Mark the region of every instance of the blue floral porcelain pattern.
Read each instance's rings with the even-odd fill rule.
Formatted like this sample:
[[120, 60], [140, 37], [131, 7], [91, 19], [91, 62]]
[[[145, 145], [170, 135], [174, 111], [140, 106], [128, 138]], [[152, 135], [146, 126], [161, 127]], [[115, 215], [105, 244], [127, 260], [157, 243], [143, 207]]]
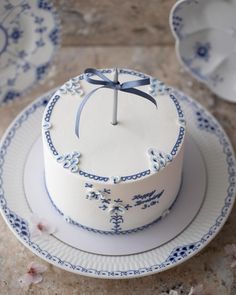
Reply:
[[170, 23], [173, 34], [176, 40], [176, 51], [181, 63], [192, 76], [198, 80], [206, 84], [212, 92], [227, 100], [234, 102], [236, 97], [234, 71], [235, 73], [235, 61], [236, 23], [236, 13], [234, 1], [208, 0], [181, 0], [176, 2], [170, 15]]
[[202, 59], [207, 62], [209, 60], [210, 56], [210, 54], [211, 46], [209, 42], [204, 43], [198, 42], [197, 42], [194, 47], [195, 53], [195, 57], [198, 58]]
[[[1, 8], [0, 27], [0, 57], [1, 61], [0, 68], [0, 72], [2, 76], [0, 83], [0, 103], [4, 103], [12, 100], [24, 94], [33, 86], [39, 82], [45, 75], [55, 54], [60, 42], [60, 23], [59, 18], [50, 0], [30, 0], [11, 2], [7, 0], [2, 0]], [[43, 58], [39, 59], [40, 54]], [[8, 67], [8, 71], [4, 70]]]
[[[180, 94], [176, 93], [182, 103], [188, 106], [196, 116], [196, 122], [200, 129], [205, 133], [205, 127], [199, 123], [199, 117], [203, 118], [207, 117], [208, 123], [206, 129], [207, 132], [209, 132], [218, 139], [219, 143], [222, 148], [222, 152], [225, 156], [226, 162], [228, 166], [228, 184], [224, 204], [219, 214], [214, 223], [198, 241], [185, 245], [180, 245], [172, 250], [166, 259], [156, 265], [155, 260], [152, 266], [140, 268], [113, 271], [109, 271], [105, 269], [92, 269], [60, 259], [61, 258], [50, 253], [31, 240], [27, 221], [23, 218], [19, 216], [8, 207], [4, 190], [4, 183], [3, 174], [5, 158], [6, 156], [12, 140], [17, 132], [28, 118], [30, 116], [39, 108], [43, 107], [47, 104], [49, 97], [44, 97], [38, 100], [21, 114], [7, 132], [0, 146], [0, 202], [1, 210], [5, 218], [12, 228], [16, 233], [21, 241], [22, 241], [36, 253], [49, 262], [62, 266], [67, 269], [75, 271], [81, 274], [102, 277], [108, 277], [112, 278], [119, 277], [127, 278], [139, 275], [150, 274], [166, 268], [189, 257], [194, 253], [198, 252], [216, 233], [225, 221], [234, 201], [235, 189], [235, 176], [236, 174], [235, 161], [231, 146], [224, 132], [214, 119], [208, 115], [204, 109], [198, 104], [187, 97]], [[208, 126], [216, 126], [214, 130], [209, 129]], [[202, 115], [200, 116], [197, 112], [198, 112]]]

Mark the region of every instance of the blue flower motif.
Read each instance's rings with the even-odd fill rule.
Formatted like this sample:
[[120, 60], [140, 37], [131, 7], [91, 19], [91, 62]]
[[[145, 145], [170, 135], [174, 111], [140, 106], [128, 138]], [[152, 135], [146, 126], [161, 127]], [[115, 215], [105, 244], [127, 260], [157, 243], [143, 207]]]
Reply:
[[217, 127], [216, 121], [215, 123], [203, 110], [198, 110], [196, 113], [196, 117], [199, 129], [203, 129], [209, 132], [217, 132], [218, 128]]
[[31, 65], [30, 64], [26, 62], [22, 67], [23, 71], [26, 72], [31, 68]]
[[209, 42], [205, 43], [197, 42], [195, 45], [195, 57], [202, 59], [206, 61], [208, 61], [210, 57], [210, 54], [211, 46]]
[[60, 39], [59, 41], [59, 39], [58, 28], [55, 28], [49, 35], [49, 37], [53, 44], [55, 45], [59, 44]]
[[18, 28], [13, 28], [11, 35], [10, 33], [10, 38], [12, 39], [14, 43], [18, 43], [19, 39], [22, 37], [23, 33], [23, 31]]
[[9, 3], [5, 5], [4, 4], [4, 9], [7, 10], [11, 10], [13, 7], [13, 5]]
[[17, 52], [18, 57], [21, 58], [25, 58], [27, 55], [26, 51], [24, 50], [19, 50], [21, 51]]
[[46, 71], [49, 66], [49, 63], [47, 63], [38, 67], [37, 68], [36, 70], [37, 80], [40, 80], [44, 75]]
[[34, 20], [36, 22], [34, 23], [41, 24], [43, 24], [41, 23], [45, 20], [43, 19], [45, 18], [41, 17], [36, 16]]
[[3, 100], [3, 102], [5, 102], [13, 100], [14, 98], [19, 96], [20, 95], [19, 92], [13, 91], [15, 90], [11, 90], [7, 92]]
[[7, 81], [7, 85], [10, 86], [14, 86], [15, 82], [15, 79], [10, 79], [10, 77]]
[[45, 10], [46, 10], [50, 11], [52, 8], [52, 4], [48, 1], [42, 0], [38, 0], [38, 8]]
[[35, 42], [38, 48], [39, 47], [43, 47], [45, 45], [45, 41], [44, 43], [43, 39], [40, 39]]
[[42, 33], [46, 31], [47, 29], [47, 27], [43, 26], [42, 27], [38, 27], [35, 31], [35, 32], [40, 33]]

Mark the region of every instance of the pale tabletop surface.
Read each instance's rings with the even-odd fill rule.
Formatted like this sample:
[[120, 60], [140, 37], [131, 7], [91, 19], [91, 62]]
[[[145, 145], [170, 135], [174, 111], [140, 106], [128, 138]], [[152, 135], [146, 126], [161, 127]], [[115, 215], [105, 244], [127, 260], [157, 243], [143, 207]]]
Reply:
[[[224, 245], [231, 243], [236, 243], [236, 229], [235, 225], [236, 215], [236, 209], [234, 208], [226, 224], [218, 235], [206, 248], [193, 258], [175, 268], [162, 273], [138, 279], [122, 280], [106, 280], [89, 278], [64, 271], [46, 263], [33, 254], [18, 241], [8, 228], [2, 218], [0, 218], [0, 295], [9, 294], [13, 295], [18, 294], [93, 294], [138, 294], [153, 295], [173, 289], [182, 290], [181, 294], [188, 294], [191, 285], [202, 283], [206, 289], [206, 294], [219, 295], [236, 295], [236, 281], [235, 270], [231, 269], [224, 253]], [[69, 78], [78, 74], [88, 67], [104, 68], [117, 66], [131, 68], [142, 71], [155, 76], [167, 83], [181, 90], [203, 104], [220, 122], [231, 139], [235, 151], [236, 148], [236, 104], [227, 103], [213, 95], [205, 86], [191, 79], [189, 75], [181, 70], [175, 55], [174, 48], [170, 46], [157, 46], [141, 47], [137, 46], [119, 47], [115, 46], [109, 47], [65, 47], [61, 49], [45, 82], [35, 88], [29, 94], [10, 104], [0, 108], [0, 137], [18, 113], [39, 95], [61, 84]], [[47, 265], [48, 269], [44, 274], [43, 283], [31, 286], [28, 290], [20, 288], [17, 280], [25, 271], [27, 264], [34, 261]]]

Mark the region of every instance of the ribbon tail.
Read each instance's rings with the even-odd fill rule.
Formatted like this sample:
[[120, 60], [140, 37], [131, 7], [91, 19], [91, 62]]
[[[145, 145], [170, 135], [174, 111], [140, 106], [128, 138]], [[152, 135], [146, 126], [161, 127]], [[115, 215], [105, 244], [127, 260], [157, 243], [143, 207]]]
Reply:
[[84, 107], [86, 103], [93, 93], [102, 88], [104, 88], [104, 86], [97, 88], [88, 93], [83, 99], [79, 107], [77, 112], [76, 117], [75, 132], [78, 138], [79, 138], [79, 130], [81, 114]]
[[156, 100], [152, 97], [154, 96], [152, 96], [147, 93], [135, 88], [131, 88], [129, 89], [120, 89], [120, 91], [121, 91], [134, 94], [144, 98], [151, 102], [157, 107], [157, 105]]

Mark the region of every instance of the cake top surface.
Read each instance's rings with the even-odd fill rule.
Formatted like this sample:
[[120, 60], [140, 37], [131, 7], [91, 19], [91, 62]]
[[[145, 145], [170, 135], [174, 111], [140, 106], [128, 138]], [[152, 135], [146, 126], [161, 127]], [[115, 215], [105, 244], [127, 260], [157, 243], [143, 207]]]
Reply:
[[[67, 168], [71, 165], [64, 162], [73, 160], [73, 152], [80, 153], [79, 163], [75, 162], [77, 169], [71, 169], [79, 175], [102, 181], [107, 181], [115, 176], [127, 180], [137, 179], [152, 173], [150, 166], [150, 148], [162, 153], [161, 157], [168, 155], [173, 159], [182, 145], [184, 134], [184, 117], [178, 101], [168, 88], [161, 82], [154, 78], [132, 70], [119, 69], [119, 83], [150, 77], [150, 85], [135, 87], [156, 99], [157, 107], [142, 96], [118, 91], [118, 125], [111, 125], [113, 111], [114, 95], [114, 89], [102, 88], [92, 93], [81, 112], [79, 127], [79, 138], [76, 134], [75, 130], [78, 108], [86, 95], [99, 86], [91, 84], [85, 80], [85, 74], [75, 77], [63, 85], [52, 97], [46, 108], [43, 119], [43, 131], [44, 137], [53, 156]], [[108, 79], [114, 80], [114, 69], [101, 70]]]

